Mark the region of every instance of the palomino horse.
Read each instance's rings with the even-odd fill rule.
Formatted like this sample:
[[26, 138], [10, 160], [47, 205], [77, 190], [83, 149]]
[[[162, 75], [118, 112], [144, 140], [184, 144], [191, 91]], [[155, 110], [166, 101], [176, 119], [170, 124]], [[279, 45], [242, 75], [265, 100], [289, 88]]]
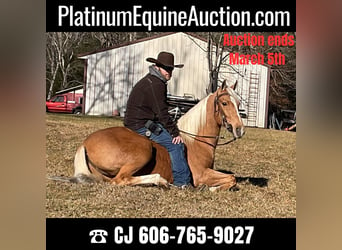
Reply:
[[[52, 177], [51, 179], [74, 182], [95, 181], [107, 181], [116, 185], [127, 185], [152, 184], [166, 186], [173, 182], [171, 166], [169, 155], [165, 148], [143, 136], [136, 133], [125, 127], [112, 127], [96, 131], [89, 135], [77, 150], [74, 160], [74, 177]], [[232, 87], [227, 87], [225, 81], [216, 92], [209, 95], [198, 103], [178, 120], [178, 125], [187, 150], [187, 159], [192, 174], [194, 187], [205, 185], [212, 191], [219, 189], [228, 189], [236, 185], [236, 181], [234, 175], [213, 170], [215, 149], [217, 145], [220, 131], [222, 126], [232, 133], [235, 139], [244, 136], [244, 127], [238, 112], [238, 98]]]

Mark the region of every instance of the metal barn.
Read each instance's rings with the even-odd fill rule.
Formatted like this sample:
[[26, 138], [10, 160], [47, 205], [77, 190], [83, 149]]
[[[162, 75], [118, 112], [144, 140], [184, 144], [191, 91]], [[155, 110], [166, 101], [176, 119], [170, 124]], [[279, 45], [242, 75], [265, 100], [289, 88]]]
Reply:
[[[184, 64], [183, 68], [174, 70], [172, 78], [168, 83], [168, 90], [169, 94], [179, 96], [190, 95], [200, 100], [206, 96], [206, 89], [209, 82], [209, 75], [207, 57], [206, 51], [207, 45], [206, 41], [193, 34], [179, 32], [177, 33], [167, 33], [153, 37], [142, 39], [129, 43], [114, 47], [101, 51], [85, 54], [78, 58], [85, 60], [84, 107], [84, 113], [88, 115], [106, 115], [110, 116], [119, 114], [124, 115], [126, 103], [130, 92], [135, 83], [148, 72], [148, 67], [150, 63], [146, 61], [146, 57], [151, 57], [156, 58], [160, 51], [167, 51], [175, 54], [175, 64], [180, 63]], [[227, 65], [222, 69], [222, 73], [219, 77], [221, 80], [225, 78], [232, 84], [238, 79], [237, 92], [242, 99], [240, 108], [246, 111], [247, 118], [244, 118], [244, 125], [249, 126], [266, 128], [267, 124], [268, 102], [269, 68], [262, 65]]]

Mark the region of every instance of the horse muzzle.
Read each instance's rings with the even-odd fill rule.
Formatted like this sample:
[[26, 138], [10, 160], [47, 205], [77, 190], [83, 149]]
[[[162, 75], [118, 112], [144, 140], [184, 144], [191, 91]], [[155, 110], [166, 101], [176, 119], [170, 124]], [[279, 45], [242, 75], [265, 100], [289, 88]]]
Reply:
[[244, 126], [242, 125], [240, 126], [236, 126], [236, 127], [229, 123], [225, 120], [224, 121], [224, 125], [229, 132], [233, 135], [235, 139], [238, 139], [242, 137], [245, 133]]
[[242, 137], [245, 133], [244, 127], [242, 126], [236, 128], [234, 129], [233, 127], [233, 132], [234, 138], [238, 138], [237, 139]]
[[242, 137], [245, 133], [244, 127], [243, 126], [235, 127], [234, 127], [230, 124], [229, 123], [226, 127], [227, 130], [233, 135], [235, 139], [238, 139]]

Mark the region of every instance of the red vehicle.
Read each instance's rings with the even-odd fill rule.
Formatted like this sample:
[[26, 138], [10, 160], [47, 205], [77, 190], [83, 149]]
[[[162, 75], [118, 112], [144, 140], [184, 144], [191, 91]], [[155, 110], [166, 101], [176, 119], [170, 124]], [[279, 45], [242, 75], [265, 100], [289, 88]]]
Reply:
[[68, 93], [64, 93], [58, 94], [54, 96], [49, 100], [46, 101], [46, 111], [49, 112], [57, 112], [66, 113], [81, 114], [82, 112], [83, 94], [81, 93], [69, 92]]

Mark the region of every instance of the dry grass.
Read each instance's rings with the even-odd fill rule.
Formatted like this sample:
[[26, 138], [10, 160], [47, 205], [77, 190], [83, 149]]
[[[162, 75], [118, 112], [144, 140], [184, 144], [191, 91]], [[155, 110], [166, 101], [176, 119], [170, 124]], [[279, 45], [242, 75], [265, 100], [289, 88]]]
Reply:
[[[46, 180], [46, 217], [64, 217], [77, 218], [81, 217], [98, 218], [187, 218], [214, 218], [218, 217], [233, 218], [296, 217], [296, 133], [252, 128], [247, 128], [247, 133], [242, 139], [225, 146], [219, 146], [216, 151], [215, 168], [222, 171], [234, 172], [238, 178], [240, 191], [235, 192], [227, 191], [211, 192], [207, 190], [198, 191], [178, 190], [171, 189], [167, 190], [156, 187], [124, 187], [112, 186], [106, 183], [94, 184], [71, 184]], [[73, 159], [77, 146], [92, 132], [102, 128], [114, 126], [122, 126], [122, 120], [113, 118], [78, 116], [55, 114], [46, 114], [46, 158], [47, 176], [61, 175], [72, 176], [73, 172]]]

